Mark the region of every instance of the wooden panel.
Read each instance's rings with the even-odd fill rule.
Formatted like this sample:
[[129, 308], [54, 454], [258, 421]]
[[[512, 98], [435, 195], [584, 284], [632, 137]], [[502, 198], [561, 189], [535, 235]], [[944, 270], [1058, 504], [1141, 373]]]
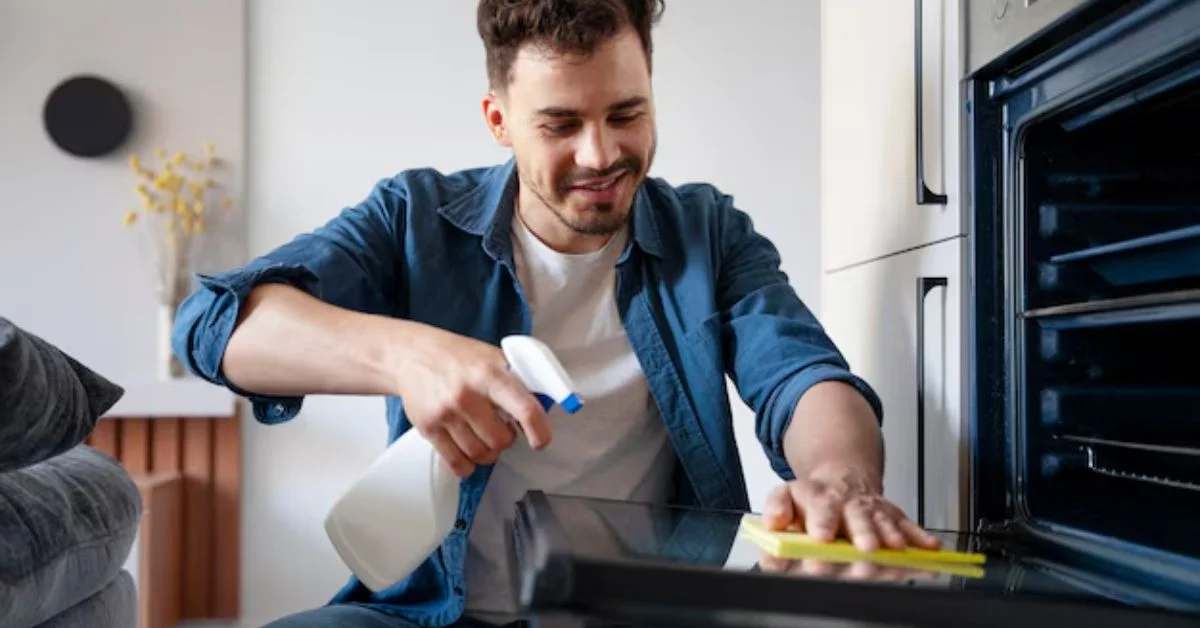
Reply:
[[213, 461], [213, 559], [213, 607], [210, 613], [212, 617], [222, 619], [235, 619], [239, 616], [240, 560], [240, 543], [242, 455], [240, 421], [235, 419], [213, 422], [214, 434]]
[[152, 468], [158, 471], [168, 470], [177, 471], [181, 469], [182, 447], [182, 439], [180, 433], [180, 423], [178, 419], [170, 418], [154, 419], [152, 426], [151, 459]]
[[213, 499], [213, 458], [212, 421], [185, 420], [182, 431], [183, 447], [182, 470], [185, 483], [185, 519], [188, 523], [184, 538], [184, 563], [190, 568], [184, 573], [183, 586], [187, 593], [183, 600], [184, 616], [190, 618], [209, 617], [212, 606], [213, 569], [212, 525], [214, 520]]
[[116, 458], [120, 459], [119, 442], [119, 433], [121, 425], [117, 423], [107, 420], [101, 420], [96, 427], [89, 439], [90, 443], [93, 447], [110, 455]]
[[178, 474], [180, 519], [176, 549], [168, 550], [178, 554], [179, 577], [174, 584], [162, 585], [179, 589], [177, 614], [179, 619], [236, 619], [240, 611], [240, 545], [242, 456], [240, 418], [236, 417], [185, 417], [181, 418], [105, 417], [99, 423], [86, 443], [117, 458], [136, 479], [164, 474]]
[[129, 419], [124, 421], [120, 428], [121, 460], [128, 471], [134, 475], [141, 475], [150, 472], [150, 433], [151, 427], [147, 419]]
[[139, 628], [174, 628], [181, 618], [182, 574], [183, 516], [184, 484], [182, 475], [176, 470], [133, 477], [140, 491], [144, 507], [144, 514], [139, 536], [139, 578]]

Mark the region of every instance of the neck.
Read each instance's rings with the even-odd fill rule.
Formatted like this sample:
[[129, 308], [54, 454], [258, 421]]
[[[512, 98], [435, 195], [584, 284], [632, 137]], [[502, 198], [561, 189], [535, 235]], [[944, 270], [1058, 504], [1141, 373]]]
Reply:
[[522, 185], [518, 193], [516, 208], [518, 217], [529, 231], [542, 242], [557, 252], [567, 254], [582, 254], [596, 251], [604, 247], [613, 235], [592, 235], [582, 234], [570, 228], [539, 198], [530, 192]]

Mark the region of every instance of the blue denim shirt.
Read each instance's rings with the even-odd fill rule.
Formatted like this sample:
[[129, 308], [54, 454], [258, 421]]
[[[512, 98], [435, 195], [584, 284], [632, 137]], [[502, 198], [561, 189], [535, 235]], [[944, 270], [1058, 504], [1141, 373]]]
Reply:
[[[781, 446], [794, 406], [806, 389], [821, 381], [840, 380], [858, 388], [883, 419], [879, 400], [867, 384], [851, 374], [842, 356], [787, 281], [775, 246], [755, 230], [748, 215], [734, 207], [731, 197], [706, 184], [672, 185], [651, 177], [639, 187], [632, 212], [630, 241], [617, 263], [617, 305], [630, 342], [642, 366], [677, 456], [674, 503], [713, 509], [749, 509], [748, 497], [735, 440], [725, 377], [732, 379], [742, 400], [754, 410], [756, 433], [775, 471], [784, 479], [793, 478]], [[236, 269], [198, 277], [201, 286], [180, 306], [173, 336], [174, 348], [189, 370], [250, 400], [255, 419], [271, 425], [292, 419], [301, 410], [301, 397], [273, 397], [240, 390], [223, 376], [220, 363], [241, 306], [255, 284], [283, 281], [344, 308], [420, 321], [497, 345], [504, 335], [530, 332], [530, 315], [516, 277], [509, 231], [516, 197], [515, 164], [509, 163], [446, 174], [430, 169], [412, 169], [380, 181], [362, 203], [346, 208], [324, 225]], [[458, 524], [436, 553], [404, 581], [389, 590], [374, 594], [352, 578], [332, 601], [367, 603], [421, 625], [447, 625], [462, 615], [465, 596], [464, 567], [468, 532], [492, 467], [483, 466], [463, 481]], [[410, 428], [400, 398], [386, 399], [389, 443]]]

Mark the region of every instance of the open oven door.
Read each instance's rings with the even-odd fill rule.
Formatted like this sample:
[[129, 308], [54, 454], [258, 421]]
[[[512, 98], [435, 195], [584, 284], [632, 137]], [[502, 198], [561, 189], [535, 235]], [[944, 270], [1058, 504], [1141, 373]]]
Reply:
[[1149, 628], [1200, 625], [1200, 598], [1176, 597], [1105, 577], [1064, 561], [1054, 549], [1022, 545], [1002, 536], [939, 533], [944, 549], [983, 554], [983, 563], [942, 563], [834, 557], [772, 559], [741, 529], [744, 514], [530, 493], [519, 504], [510, 539], [517, 600], [536, 626], [724, 627], [877, 626], [1010, 628], [1015, 625]]

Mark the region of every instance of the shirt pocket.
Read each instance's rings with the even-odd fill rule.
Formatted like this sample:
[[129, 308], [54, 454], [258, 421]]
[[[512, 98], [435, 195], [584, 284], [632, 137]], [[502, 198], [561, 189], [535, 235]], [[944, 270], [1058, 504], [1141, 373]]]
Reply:
[[724, 404], [727, 400], [727, 390], [725, 380], [721, 312], [715, 312], [706, 318], [684, 336], [681, 354], [685, 362], [685, 378], [690, 393], [697, 404], [703, 404], [716, 402]]

